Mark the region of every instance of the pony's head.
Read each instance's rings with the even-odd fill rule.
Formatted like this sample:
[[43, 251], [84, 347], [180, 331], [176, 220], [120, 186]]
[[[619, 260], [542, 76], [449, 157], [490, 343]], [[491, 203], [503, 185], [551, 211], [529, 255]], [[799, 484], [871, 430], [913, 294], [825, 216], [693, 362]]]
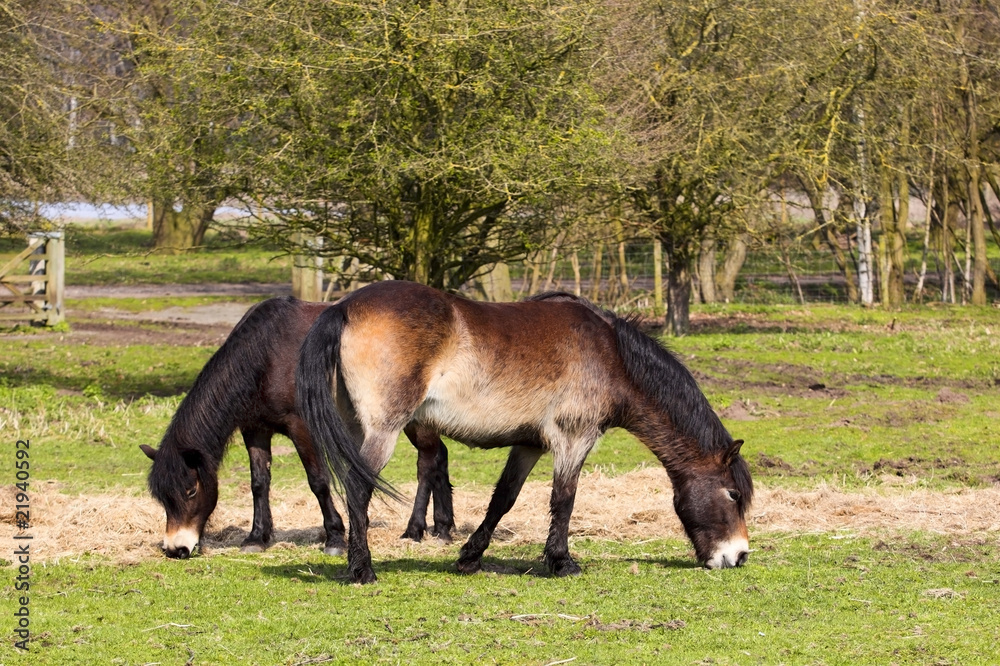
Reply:
[[698, 561], [711, 570], [740, 566], [746, 563], [749, 553], [749, 546], [745, 515], [752, 499], [753, 487], [747, 463], [738, 453], [743, 440], [735, 440], [727, 449], [706, 454], [674, 479], [674, 506], [688, 536], [693, 543]]
[[163, 447], [158, 451], [147, 445], [140, 445], [141, 449], [153, 462], [148, 479], [149, 489], [154, 498], [164, 507], [166, 514], [166, 529], [163, 544], [164, 553], [169, 557], [183, 559], [190, 557], [201, 540], [202, 534], [209, 517], [216, 507], [218, 496], [218, 484], [215, 470], [208, 465], [202, 454], [196, 451], [177, 451]]

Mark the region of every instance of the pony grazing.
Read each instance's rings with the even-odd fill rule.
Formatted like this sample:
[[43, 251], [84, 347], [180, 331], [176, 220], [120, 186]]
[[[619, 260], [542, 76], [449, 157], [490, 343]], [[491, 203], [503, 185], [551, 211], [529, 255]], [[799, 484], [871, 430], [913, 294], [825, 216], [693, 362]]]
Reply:
[[297, 403], [314, 441], [325, 453], [346, 490], [350, 529], [348, 548], [349, 575], [355, 583], [376, 581], [367, 540], [367, 509], [374, 489], [391, 491], [378, 475], [393, 452], [399, 430], [412, 422], [477, 448], [512, 447], [483, 522], [461, 550], [458, 567], [461, 572], [476, 572], [500, 518], [510, 510], [529, 472], [545, 450], [554, 457], [550, 531], [544, 549], [546, 565], [556, 576], [580, 573], [568, 550], [568, 529], [582, 464], [600, 435], [611, 427], [623, 427], [638, 437], [663, 464], [674, 488], [674, 506], [701, 563], [710, 568], [742, 566], [749, 552], [745, 515], [753, 493], [748, 466], [739, 453], [742, 440], [733, 441], [686, 368], [668, 351], [637, 329], [636, 324], [567, 294], [546, 294], [520, 303], [479, 303], [409, 282], [378, 282], [352, 293], [320, 315], [303, 344], [296, 379]]
[[[158, 450], [144, 444], [140, 447], [153, 462], [147, 482], [152, 495], [165, 508], [167, 520], [163, 548], [168, 557], [188, 558], [193, 552], [218, 501], [218, 471], [227, 445], [235, 429], [239, 427], [249, 454], [254, 511], [251, 531], [241, 546], [245, 552], [259, 552], [268, 546], [274, 532], [269, 502], [272, 435], [279, 432], [292, 440], [322, 512], [325, 535], [324, 551], [332, 556], [344, 553], [344, 523], [334, 507], [330, 489], [331, 476], [324, 459], [316, 452], [304, 422], [295, 410], [295, 370], [301, 345], [312, 324], [331, 304], [302, 302], [292, 298], [275, 298], [256, 305], [249, 310], [205, 366], [169, 424]], [[403, 537], [419, 540], [423, 537], [429, 495], [434, 494], [435, 535], [448, 542], [453, 524], [451, 494], [447, 468], [447, 451], [436, 432], [413, 423], [405, 428], [407, 435], [418, 451], [418, 491], [413, 513]]]

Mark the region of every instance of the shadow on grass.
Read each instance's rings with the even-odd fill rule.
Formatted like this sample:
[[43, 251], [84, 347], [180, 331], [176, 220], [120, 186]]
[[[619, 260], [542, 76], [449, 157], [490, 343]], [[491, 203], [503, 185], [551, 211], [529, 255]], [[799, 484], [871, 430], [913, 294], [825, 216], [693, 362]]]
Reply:
[[639, 565], [650, 565], [665, 569], [672, 569], [676, 570], [689, 569], [696, 569], [703, 568], [692, 558], [686, 558], [672, 557], [670, 558], [626, 558], [625, 561]]
[[9, 388], [26, 388], [42, 386], [50, 386], [62, 395], [88, 395], [87, 390], [99, 391], [91, 396], [114, 400], [132, 401], [146, 396], [167, 397], [181, 395], [189, 390], [198, 374], [187, 371], [171, 372], [143, 375], [129, 375], [119, 378], [113, 368], [88, 376], [68, 376], [37, 367], [26, 368], [22, 366], [1, 367], [4, 379], [4, 385]]
[[[462, 576], [477, 576], [488, 575], [543, 578], [553, 578], [541, 560], [529, 560], [514, 558], [498, 558], [484, 557], [482, 565], [482, 570], [475, 574], [464, 574], [459, 572], [454, 559], [428, 558], [403, 558], [380, 560], [374, 561], [374, 569], [377, 576], [388, 574], [440, 574]], [[318, 565], [306, 563], [290, 563], [281, 565], [261, 567], [262, 572], [270, 576], [300, 580], [316, 578], [347, 584], [352, 584], [349, 578], [346, 560], [337, 558], [340, 560]]]

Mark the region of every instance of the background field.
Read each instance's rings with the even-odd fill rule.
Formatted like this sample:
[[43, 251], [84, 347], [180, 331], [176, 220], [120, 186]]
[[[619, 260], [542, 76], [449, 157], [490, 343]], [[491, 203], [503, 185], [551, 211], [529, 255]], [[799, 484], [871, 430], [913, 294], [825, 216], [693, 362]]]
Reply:
[[[547, 519], [548, 460], [543, 458], [485, 560], [487, 572], [461, 577], [452, 566], [463, 537], [477, 524], [506, 454], [449, 446], [459, 530], [455, 545], [398, 543], [407, 508], [375, 503], [373, 532], [377, 586], [346, 585], [344, 559], [323, 556], [318, 550], [319, 514], [289, 441], [276, 437], [272, 492], [279, 543], [262, 555], [241, 555], [235, 547], [250, 528], [248, 459], [237, 438], [223, 469], [222, 497], [201, 558], [169, 562], [157, 552], [163, 514], [145, 493], [146, 460], [136, 445], [156, 444], [184, 393], [243, 310], [263, 295], [210, 293], [178, 296], [166, 269], [99, 267], [70, 261], [68, 282], [102, 287], [123, 278], [163, 286], [171, 295], [89, 297], [70, 302], [69, 331], [8, 330], [0, 338], [0, 427], [5, 439], [32, 438], [32, 510], [37, 535], [32, 584], [32, 653], [18, 654], [5, 628], [0, 663], [55, 664], [417, 662], [453, 663], [994, 664], [1000, 627], [1000, 309], [939, 307], [884, 313], [840, 305], [696, 307], [691, 336], [668, 341], [687, 363], [734, 436], [743, 438], [759, 494], [751, 519], [751, 564], [739, 570], [711, 572], [698, 568], [671, 512], [669, 483], [651, 455], [625, 432], [609, 432], [587, 462], [570, 542], [585, 572], [570, 580], [547, 577], [540, 559]], [[279, 282], [285, 276], [262, 257], [242, 255], [202, 260], [201, 282]], [[403, 439], [385, 473], [388, 479], [412, 494], [415, 456]], [[0, 534], [7, 544], [14, 530], [6, 496]], [[11, 608], [15, 595], [9, 579], [2, 584], [3, 608]]]

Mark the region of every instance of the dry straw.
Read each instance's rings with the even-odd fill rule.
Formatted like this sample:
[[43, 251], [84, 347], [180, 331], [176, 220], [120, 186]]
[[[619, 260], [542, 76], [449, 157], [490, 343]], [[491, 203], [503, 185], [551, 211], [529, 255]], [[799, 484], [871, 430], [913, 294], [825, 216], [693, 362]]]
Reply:
[[[750, 516], [751, 535], [762, 532], [847, 532], [862, 535], [897, 533], [915, 530], [954, 535], [986, 535], [1000, 539], [1000, 487], [939, 492], [898, 485], [898, 477], [887, 477], [883, 486], [849, 493], [827, 485], [808, 492], [759, 487]], [[149, 496], [105, 495], [67, 496], [54, 484], [40, 485], [31, 496], [33, 562], [96, 553], [124, 563], [159, 557], [165, 514]], [[582, 477], [571, 526], [571, 536], [628, 540], [683, 536], [672, 506], [672, 494], [663, 470], [646, 468], [612, 478], [597, 472]], [[273, 491], [272, 506], [276, 528], [275, 547], [320, 544], [322, 534], [320, 512], [312, 494], [302, 488]], [[547, 534], [550, 485], [541, 481], [526, 484], [513, 510], [501, 523], [494, 540], [498, 543], [543, 543]], [[373, 501], [370, 539], [377, 557], [389, 557], [411, 549], [439, 552], [441, 546], [430, 540], [421, 545], [399, 542], [409, 513], [409, 505]], [[221, 504], [207, 529], [206, 554], [237, 547], [248, 532], [252, 513], [250, 494]], [[460, 544], [484, 516], [491, 490], [479, 486], [455, 490], [456, 544]], [[13, 487], [4, 487], [0, 499], [0, 538], [10, 543], [14, 534]], [[402, 491], [412, 496], [415, 484], [403, 485]]]

